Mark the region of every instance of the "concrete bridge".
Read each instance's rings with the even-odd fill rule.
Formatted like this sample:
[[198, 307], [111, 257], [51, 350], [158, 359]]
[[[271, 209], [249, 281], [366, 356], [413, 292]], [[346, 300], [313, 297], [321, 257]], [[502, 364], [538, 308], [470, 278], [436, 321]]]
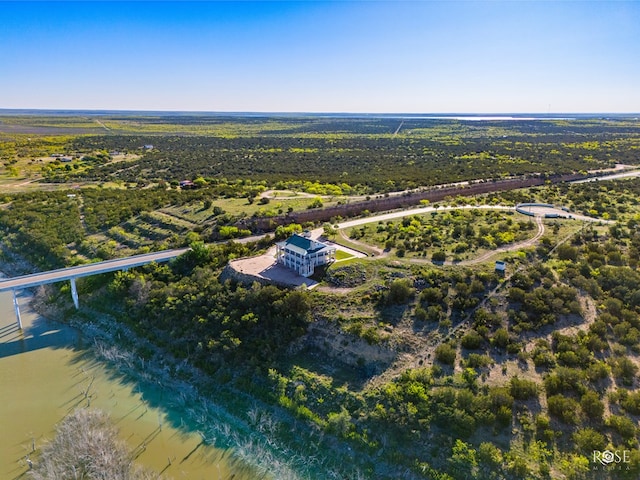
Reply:
[[70, 281], [72, 297], [75, 307], [79, 309], [79, 300], [75, 280], [77, 278], [132, 268], [155, 262], [165, 262], [177, 257], [190, 249], [184, 248], [151, 253], [77, 266], [0, 280], [0, 292], [13, 291], [13, 303], [16, 314], [18, 327], [22, 330], [22, 325], [16, 292], [23, 289], [69, 280]]

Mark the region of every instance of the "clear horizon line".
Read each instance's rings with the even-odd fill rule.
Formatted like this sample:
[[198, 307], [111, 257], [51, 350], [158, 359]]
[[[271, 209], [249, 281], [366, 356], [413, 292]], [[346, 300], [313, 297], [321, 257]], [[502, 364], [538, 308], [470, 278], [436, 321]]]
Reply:
[[511, 112], [507, 111], [491, 112], [466, 112], [462, 111], [450, 112], [368, 112], [346, 111], [309, 111], [297, 110], [285, 111], [251, 110], [211, 110], [137, 109], [61, 108], [0, 108], [0, 113], [9, 112], [23, 113], [40, 112], [46, 112], [71, 113], [75, 112], [100, 114], [119, 113], [161, 113], [165, 114], [176, 113], [184, 114], [247, 115], [295, 115], [316, 116], [329, 115], [352, 116], [457, 116], [481, 117], [485, 116], [498, 117], [515, 116], [519, 117], [529, 115], [554, 117], [563, 115], [586, 116], [600, 116], [604, 115], [617, 116], [639, 116], [640, 112], [605, 111], [601, 112], [596, 111], [590, 112]]

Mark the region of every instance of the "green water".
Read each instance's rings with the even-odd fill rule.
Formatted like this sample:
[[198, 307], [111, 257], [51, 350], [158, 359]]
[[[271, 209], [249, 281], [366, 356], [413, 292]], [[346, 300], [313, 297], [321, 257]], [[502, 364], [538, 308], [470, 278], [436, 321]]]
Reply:
[[35, 463], [38, 455], [31, 452], [53, 436], [55, 425], [68, 413], [78, 407], [96, 407], [108, 413], [135, 454], [138, 463], [174, 479], [209, 480], [229, 479], [246, 480], [252, 478], [248, 468], [231, 459], [228, 452], [206, 445], [198, 433], [187, 429], [181, 418], [181, 408], [165, 408], [162, 404], [164, 392], [144, 391], [97, 360], [82, 345], [82, 340], [75, 330], [40, 317], [28, 308], [28, 296], [19, 297], [24, 331], [17, 328], [11, 293], [0, 293], [0, 480], [26, 478], [28, 455]]

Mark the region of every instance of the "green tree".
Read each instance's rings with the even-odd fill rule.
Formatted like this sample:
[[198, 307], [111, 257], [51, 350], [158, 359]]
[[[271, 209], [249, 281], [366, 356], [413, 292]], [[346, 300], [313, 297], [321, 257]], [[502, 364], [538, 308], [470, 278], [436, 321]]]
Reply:
[[405, 303], [415, 294], [415, 290], [411, 283], [408, 279], [397, 279], [392, 282], [389, 286], [389, 290], [386, 297], [386, 302], [389, 304], [401, 304]]
[[586, 475], [590, 470], [591, 466], [589, 460], [586, 456], [577, 454], [571, 454], [561, 459], [559, 463], [559, 470], [566, 476], [567, 480], [579, 480], [584, 479]]
[[432, 261], [437, 263], [441, 263], [446, 261], [446, 252], [443, 250], [437, 250], [439, 251], [435, 251], [432, 255]]
[[478, 466], [477, 453], [470, 445], [457, 438], [452, 449], [452, 453], [449, 459], [449, 469], [455, 478], [470, 477], [474, 477]]
[[326, 238], [331, 239], [335, 237], [338, 231], [338, 230], [334, 228], [331, 224], [324, 224], [323, 227], [323, 234]]

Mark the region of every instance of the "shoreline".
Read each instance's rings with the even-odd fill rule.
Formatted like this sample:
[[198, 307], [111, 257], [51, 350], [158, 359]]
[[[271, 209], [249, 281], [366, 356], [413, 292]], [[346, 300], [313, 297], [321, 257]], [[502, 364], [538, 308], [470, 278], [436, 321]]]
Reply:
[[[165, 410], [181, 409], [188, 420], [172, 423], [173, 428], [186, 428], [202, 436], [202, 444], [228, 450], [233, 467], [252, 469], [255, 473], [251, 478], [266, 480], [307, 480], [333, 478], [367, 478], [362, 471], [375, 464], [375, 470], [386, 478], [394, 478], [402, 471], [407, 480], [424, 478], [418, 475], [410, 474], [400, 465], [389, 463], [377, 455], [355, 448], [350, 443], [327, 434], [315, 425], [305, 423], [288, 411], [235, 387], [218, 383], [184, 359], [180, 360], [130, 330], [128, 326], [108, 314], [86, 306], [76, 312], [70, 298], [57, 299], [49, 303], [52, 285], [38, 287], [30, 301], [31, 309], [50, 321], [72, 327], [88, 340], [86, 349], [108, 369], [134, 383], [139, 390], [160, 388], [164, 403], [151, 406]], [[25, 261], [21, 269], [14, 264], [8, 268], [15, 274], [33, 268]], [[6, 270], [6, 255], [0, 255], [0, 271]]]
[[[20, 293], [24, 326], [22, 332], [17, 329], [10, 304], [11, 293], [3, 292], [3, 338], [0, 347], [0, 360], [3, 366], [2, 378], [6, 382], [18, 381], [23, 375], [28, 376], [20, 384], [3, 392], [4, 406], [0, 414], [7, 422], [6, 439], [19, 439], [18, 443], [4, 446], [0, 471], [9, 474], [4, 469], [15, 463], [15, 469], [27, 471], [26, 459], [30, 456], [37, 464], [41, 445], [51, 442], [57, 426], [73, 409], [82, 407], [104, 411], [117, 426], [120, 439], [126, 442], [137, 460], [136, 464], [153, 471], [158, 478], [184, 478], [184, 472], [189, 472], [189, 478], [216, 478], [216, 470], [243, 480], [257, 479], [256, 468], [239, 457], [230, 454], [228, 447], [219, 447], [202, 436], [191, 420], [192, 413], [186, 409], [182, 413], [179, 401], [185, 394], [170, 384], [161, 390], [153, 384], [152, 372], [144, 369], [149, 366], [136, 364], [132, 355], [122, 351], [114, 355], [107, 344], [91, 337], [91, 332], [68, 322], [61, 322], [52, 315], [44, 315], [35, 293], [25, 290]], [[170, 468], [177, 458], [189, 461], [178, 470]], [[80, 384], [85, 380], [90, 383], [86, 391], [80, 391]], [[174, 420], [181, 417], [190, 418], [185, 422]], [[128, 416], [133, 410], [138, 414], [134, 417]], [[150, 441], [159, 436], [159, 443]], [[81, 392], [73, 396], [76, 389]], [[148, 436], [152, 428], [157, 428]]]
[[[105, 314], [85, 309], [73, 314], [68, 319], [64, 306], [47, 304], [47, 291], [50, 287], [46, 286], [28, 290], [29, 308], [45, 321], [59, 324], [72, 329], [87, 340], [85, 350], [111, 372], [134, 384], [134, 388], [143, 394], [147, 393], [145, 400], [153, 407], [164, 411], [173, 428], [196, 432], [201, 436], [203, 445], [209, 445], [225, 451], [223, 456], [231, 467], [242, 472], [253, 471], [251, 478], [293, 480], [311, 478], [303, 465], [292, 465], [296, 463], [305, 464], [301, 451], [293, 450], [279, 440], [276, 430], [283, 424], [266, 404], [261, 406], [261, 400], [246, 397], [238, 403], [252, 405], [250, 410], [243, 411], [245, 419], [230, 411], [201, 390], [215, 391], [217, 386], [207, 376], [183, 360], [178, 360], [144, 339], [140, 338], [125, 325]], [[4, 276], [8, 272], [18, 275], [31, 269], [27, 262], [11, 263], [2, 258], [0, 262], [0, 271]], [[151, 359], [147, 360], [137, 353], [142, 349], [153, 352]], [[180, 410], [184, 413], [179, 420], [171, 420], [171, 411]], [[250, 397], [245, 392], [226, 392], [226, 396], [234, 394]], [[334, 467], [327, 465], [320, 472], [331, 471]], [[325, 478], [323, 473], [317, 478]]]
[[[26, 322], [20, 335], [29, 343], [33, 324], [43, 322], [60, 327], [65, 336], [64, 344], [50, 346], [55, 349], [62, 348], [71, 349], [90, 362], [97, 362], [110, 375], [131, 386], [151, 408], [158, 410], [174, 430], [187, 434], [195, 434], [201, 437], [201, 445], [214, 447], [210, 454], [219, 461], [223, 460], [239, 478], [273, 478], [263, 462], [256, 461], [260, 456], [239, 455], [236, 450], [247, 442], [242, 439], [251, 435], [250, 427], [199, 393], [192, 383], [175, 377], [185, 368], [158, 350], [153, 353], [164, 358], [161, 366], [152, 361], [146, 361], [130, 349], [121, 347], [122, 339], [128, 339], [127, 344], [148, 347], [146, 340], [139, 339], [123, 325], [112, 319], [103, 318], [97, 321], [84, 322], [77, 318], [67, 319], [62, 305], [47, 305], [47, 291], [49, 286], [20, 290], [21, 305], [24, 315], [34, 318]], [[9, 273], [19, 275], [31, 270], [30, 265], [20, 258], [16, 263], [7, 262], [5, 254], [0, 259], [0, 278], [7, 278]], [[12, 324], [17, 334], [14, 315], [7, 324]], [[207, 424], [218, 427], [216, 431], [206, 428]], [[254, 453], [245, 448], [245, 453]], [[282, 478], [298, 478], [292, 476]]]
[[[298, 420], [250, 395], [234, 388], [220, 385], [185, 360], [179, 360], [143, 338], [139, 337], [126, 326], [105, 314], [99, 314], [94, 311], [90, 323], [84, 323], [77, 316], [69, 322], [59, 322], [77, 329], [94, 339], [90, 349], [98, 359], [128, 378], [140, 384], [140, 388], [158, 388], [161, 382], [165, 382], [161, 389], [174, 394], [165, 408], [182, 408], [188, 418], [189, 429], [198, 432], [202, 437], [203, 443], [228, 450], [233, 462], [237, 462], [255, 470], [255, 479], [295, 480], [321, 478], [343, 478], [339, 461], [329, 459], [329, 453], [335, 453], [319, 445], [324, 435], [311, 426], [302, 426]], [[308, 432], [303, 444], [297, 443], [301, 448], [293, 448], [278, 432], [283, 426], [287, 432], [292, 423]], [[152, 358], [148, 360], [137, 354], [136, 349], [152, 351]], [[222, 401], [215, 401], [211, 398], [214, 391]], [[305, 453], [314, 461], [312, 466], [306, 459]], [[315, 446], [313, 453], [303, 451]], [[124, 346], [118, 344], [127, 338]]]

